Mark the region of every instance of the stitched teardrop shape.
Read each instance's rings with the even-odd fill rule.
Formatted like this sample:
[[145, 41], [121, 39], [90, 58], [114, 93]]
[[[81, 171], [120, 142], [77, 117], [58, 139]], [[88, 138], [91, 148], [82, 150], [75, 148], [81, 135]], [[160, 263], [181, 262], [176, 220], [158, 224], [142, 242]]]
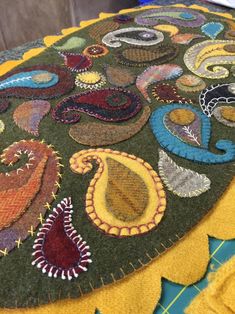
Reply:
[[59, 54], [64, 58], [64, 63], [71, 71], [78, 72], [83, 72], [91, 68], [92, 64], [92, 59], [87, 56], [83, 54], [78, 54], [72, 53], [64, 52]]
[[74, 277], [78, 277], [79, 273], [87, 270], [87, 265], [92, 262], [89, 257], [90, 255], [89, 248], [74, 228], [71, 223], [72, 206], [71, 202], [71, 198], [65, 198], [57, 206], [39, 231], [33, 247], [34, 249], [33, 257], [35, 258], [31, 265], [37, 265], [37, 267], [41, 269], [43, 273], [47, 273], [49, 277], [53, 277], [55, 278], [59, 277], [70, 280]]
[[108, 210], [112, 212], [115, 217], [121, 220], [126, 221], [132, 221], [143, 214], [148, 202], [148, 191], [144, 182], [140, 177], [124, 165], [115, 160], [111, 158], [107, 158], [108, 174], [108, 180], [106, 190], [106, 205]]
[[39, 126], [40, 122], [46, 114], [50, 111], [50, 107], [51, 107], [49, 102], [41, 100], [34, 100], [36, 101], [31, 101], [25, 102], [18, 106], [14, 112], [13, 117], [15, 123], [22, 129], [36, 136], [39, 136]]
[[108, 65], [106, 67], [106, 74], [109, 82], [113, 85], [119, 87], [126, 87], [134, 83], [135, 79], [135, 75], [130, 71], [127, 69], [119, 67]]
[[178, 166], [163, 150], [159, 150], [159, 160], [158, 165], [161, 178], [169, 190], [180, 197], [195, 197], [200, 195], [204, 193], [210, 189], [211, 182], [205, 174], [201, 174], [197, 172]]
[[60, 51], [64, 51], [68, 50], [77, 49], [84, 47], [86, 43], [86, 39], [79, 37], [73, 36], [67, 40], [61, 45], [54, 45], [53, 48]]

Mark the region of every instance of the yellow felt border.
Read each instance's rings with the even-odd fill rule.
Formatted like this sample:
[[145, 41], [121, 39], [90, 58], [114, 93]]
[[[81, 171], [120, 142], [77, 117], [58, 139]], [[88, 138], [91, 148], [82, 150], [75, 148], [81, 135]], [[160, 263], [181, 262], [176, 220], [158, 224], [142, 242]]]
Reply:
[[[131, 313], [152, 314], [161, 294], [161, 278], [166, 278], [171, 281], [185, 285], [191, 284], [199, 280], [205, 274], [209, 259], [208, 235], [220, 239], [226, 240], [235, 238], [235, 204], [234, 200], [235, 190], [235, 180], [234, 178], [227, 190], [207, 216], [185, 237], [159, 258], [151, 262], [148, 267], [144, 267], [132, 275], [127, 277], [119, 282], [106, 286], [80, 298], [75, 300], [69, 299], [58, 301], [54, 303], [32, 309], [0, 309], [0, 314], [65, 314], [93, 314], [97, 308], [104, 314], [124, 314]], [[13, 68], [41, 52], [47, 48], [41, 48], [35, 52], [29, 52], [24, 54], [23, 60], [11, 61], [6, 62], [0, 66], [0, 74], [4, 74]], [[60, 36], [48, 36], [44, 41], [48, 47], [63, 37], [81, 28], [71, 28], [67, 33]], [[113, 15], [114, 14], [101, 14], [99, 19], [81, 23], [82, 28]], [[157, 8], [161, 6], [149, 6], [138, 9], [121, 10], [120, 13], [126, 13], [153, 8]], [[200, 10], [204, 12], [211, 13], [208, 9], [193, 4], [190, 8]], [[215, 12], [212, 13], [230, 19], [234, 20], [231, 14]], [[175, 5], [175, 7], [188, 7], [184, 5]]]
[[192, 302], [185, 312], [187, 314], [209, 314], [207, 313], [214, 314], [222, 313], [225, 314], [233, 314], [235, 311], [235, 255], [230, 260], [220, 267], [218, 271], [209, 275], [211, 275], [211, 283], [209, 283], [208, 287], [201, 292]]

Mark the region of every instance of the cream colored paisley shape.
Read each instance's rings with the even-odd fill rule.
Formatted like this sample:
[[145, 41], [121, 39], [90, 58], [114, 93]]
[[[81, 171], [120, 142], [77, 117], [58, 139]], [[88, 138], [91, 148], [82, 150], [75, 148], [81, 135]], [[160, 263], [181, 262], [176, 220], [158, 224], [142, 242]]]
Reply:
[[178, 166], [163, 150], [159, 150], [159, 160], [158, 164], [160, 177], [169, 190], [180, 197], [193, 197], [198, 196], [203, 193], [209, 190], [211, 182], [205, 174], [200, 174], [194, 171]]
[[190, 71], [199, 76], [212, 79], [218, 79], [225, 78], [229, 76], [229, 70], [221, 65], [231, 65], [235, 64], [235, 52], [227, 48], [235, 45], [235, 41], [231, 40], [206, 40], [189, 48], [186, 52], [184, 58], [185, 64]]

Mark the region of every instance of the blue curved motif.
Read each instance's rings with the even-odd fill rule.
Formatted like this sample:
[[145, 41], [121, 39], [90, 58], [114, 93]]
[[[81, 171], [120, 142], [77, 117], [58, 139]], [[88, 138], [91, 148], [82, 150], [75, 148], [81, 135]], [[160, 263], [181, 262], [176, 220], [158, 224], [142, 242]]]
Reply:
[[[173, 103], [175, 104], [166, 105], [159, 108], [154, 111], [151, 116], [150, 121], [151, 128], [156, 139], [163, 148], [174, 154], [187, 159], [198, 162], [210, 164], [216, 164], [221, 163], [230, 162], [235, 160], [235, 144], [228, 140], [219, 140], [214, 146], [219, 150], [220, 150], [226, 153], [222, 154], [216, 154], [209, 151], [209, 145], [211, 130], [211, 126], [210, 119], [204, 114], [199, 110], [192, 106], [188, 104], [183, 104]], [[171, 130], [167, 127], [165, 122], [168, 115], [173, 109], [188, 109], [192, 111], [200, 121], [200, 129], [201, 137], [200, 141], [199, 146], [191, 145], [175, 134], [173, 134]]]

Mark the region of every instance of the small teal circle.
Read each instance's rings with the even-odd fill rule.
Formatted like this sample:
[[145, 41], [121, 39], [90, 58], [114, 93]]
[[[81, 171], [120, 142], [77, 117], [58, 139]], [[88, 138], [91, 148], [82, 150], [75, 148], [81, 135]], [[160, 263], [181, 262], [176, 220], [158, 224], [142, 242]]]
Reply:
[[186, 20], [190, 20], [194, 19], [194, 15], [190, 13], [184, 12], [180, 14], [180, 17]]

